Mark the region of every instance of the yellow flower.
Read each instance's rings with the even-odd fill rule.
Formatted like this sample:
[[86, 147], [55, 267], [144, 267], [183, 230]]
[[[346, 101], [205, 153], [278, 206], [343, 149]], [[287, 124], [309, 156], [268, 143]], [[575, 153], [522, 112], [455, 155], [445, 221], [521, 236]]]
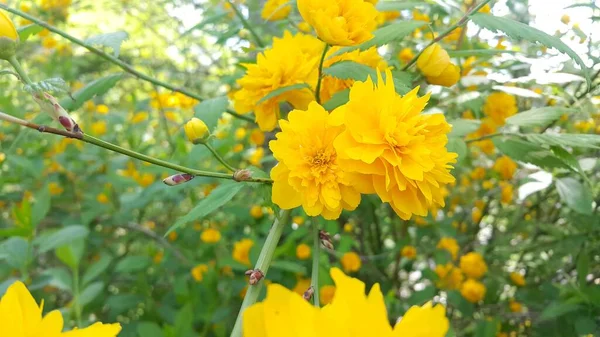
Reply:
[[299, 277], [295, 286], [292, 290], [295, 293], [299, 295], [303, 295], [309, 288], [311, 285], [311, 279], [300, 278]]
[[174, 231], [173, 231], [169, 233], [168, 236], [169, 241], [174, 242], [178, 237], [178, 233]]
[[480, 180], [484, 178], [486, 173], [486, 170], [482, 167], [477, 167], [473, 169], [470, 174], [471, 179], [476, 180]]
[[560, 18], [562, 19], [560, 19], [563, 24], [568, 25], [570, 22], [570, 16], [566, 14], [565, 14]]
[[411, 48], [404, 48], [399, 52], [398, 57], [402, 62], [407, 63], [413, 59], [414, 58], [414, 54]]
[[487, 97], [483, 107], [483, 111], [485, 115], [490, 117], [493, 122], [498, 126], [504, 125], [507, 118], [517, 113], [517, 108], [516, 101], [515, 97], [509, 94], [502, 92], [494, 92]]
[[297, 246], [296, 251], [296, 257], [301, 260], [305, 260], [310, 258], [311, 256], [311, 247], [306, 244], [301, 244]]
[[460, 78], [460, 67], [451, 63], [449, 63], [438, 76], [426, 76], [427, 82], [431, 84], [443, 86], [448, 87], [452, 86], [457, 83]]
[[212, 228], [208, 228], [201, 233], [201, 241], [205, 243], [215, 243], [221, 240], [221, 233], [217, 230]]
[[417, 255], [417, 251], [415, 247], [410, 245], [406, 245], [408, 246], [404, 246], [401, 251], [401, 256], [408, 259], [414, 259], [416, 256]]
[[450, 42], [458, 41], [459, 40], [461, 35], [462, 35], [463, 27], [458, 27], [455, 29], [447, 35], [444, 39], [445, 41]]
[[321, 287], [319, 293], [320, 294], [319, 299], [321, 305], [324, 306], [329, 304], [332, 302], [335, 295], [336, 287], [332, 285], [328, 285]]
[[248, 159], [248, 160], [251, 164], [255, 166], [259, 166], [264, 156], [264, 148], [260, 147], [258, 148], [256, 148], [251, 151], [251, 153]]
[[504, 180], [508, 180], [512, 179], [517, 168], [517, 163], [513, 161], [510, 157], [506, 156], [501, 156], [503, 157], [498, 158], [494, 164], [493, 169], [501, 175]]
[[109, 107], [103, 104], [101, 104], [96, 107], [96, 112], [100, 114], [104, 115], [108, 114], [109, 110]]
[[454, 261], [457, 257], [458, 252], [460, 248], [457, 242], [454, 238], [450, 237], [442, 237], [439, 241], [436, 247], [438, 249], [444, 250], [448, 251], [451, 255]]
[[143, 173], [143, 174], [136, 176], [135, 179], [138, 184], [143, 187], [146, 187], [152, 184], [155, 180], [155, 178], [153, 174], [149, 173]]
[[339, 0], [333, 1], [311, 0], [298, 0], [297, 5], [300, 13], [304, 20], [310, 24], [315, 30], [318, 37], [322, 40], [331, 45], [338, 46], [347, 46], [356, 45], [371, 39], [373, 36], [372, 32], [376, 29], [378, 12], [372, 4], [362, 0]]
[[254, 244], [254, 241], [250, 239], [243, 239], [234, 243], [234, 247], [233, 251], [232, 256], [234, 260], [250, 267], [250, 262], [249, 255], [250, 251]]
[[2, 152], [0, 152], [0, 164], [6, 159], [6, 155]]
[[148, 113], [146, 112], [138, 112], [131, 116], [130, 121], [133, 124], [138, 124], [147, 120], [148, 118]]
[[250, 210], [250, 214], [254, 219], [258, 219], [262, 218], [264, 214], [261, 206], [257, 205], [253, 205]]
[[590, 119], [583, 121], [579, 121], [575, 122], [574, 127], [579, 131], [583, 133], [587, 133], [588, 132], [595, 127], [595, 122], [594, 120], [590, 118]]
[[360, 202], [360, 194], [351, 186], [351, 182], [338, 163], [338, 155], [332, 144], [344, 127], [330, 125], [331, 115], [317, 103], [313, 101], [306, 111], [294, 110], [289, 113], [288, 120], [280, 120], [280, 126], [282, 131], [276, 134], [276, 139], [269, 144], [274, 156], [279, 162], [271, 171], [271, 177], [274, 181], [272, 189], [272, 201], [283, 209], [291, 209], [301, 205], [308, 216], [322, 216], [327, 219], [338, 219], [343, 209], [354, 210]]
[[107, 126], [105, 121], [97, 121], [99, 122], [94, 122], [91, 126], [92, 132], [94, 135], [101, 136], [107, 133]]
[[[473, 133], [468, 135], [467, 139], [479, 138], [485, 136], [495, 133], [497, 129], [497, 125], [493, 122], [491, 118], [484, 118], [478, 130]], [[484, 153], [489, 154], [493, 153], [495, 148], [494, 144], [490, 139], [486, 139], [486, 140], [475, 142], [474, 146], [475, 145], [479, 147]]]
[[292, 9], [289, 0], [267, 0], [264, 5], [261, 15], [262, 18], [267, 21], [275, 21], [284, 19], [288, 16]]
[[460, 268], [465, 275], [470, 278], [476, 279], [480, 279], [486, 273], [488, 269], [486, 264], [482, 256], [478, 253], [474, 252], [469, 253], [464, 255], [460, 258]]
[[523, 308], [522, 304], [518, 302], [513, 299], [512, 298], [509, 302], [509, 308], [511, 312], [517, 312], [515, 313], [522, 312]]
[[255, 145], [258, 146], [260, 146], [264, 144], [265, 140], [265, 133], [258, 129], [256, 129], [252, 131], [250, 135], [250, 142]]
[[191, 274], [193, 278], [196, 282], [202, 282], [203, 280], [204, 272], [205, 274], [208, 270], [208, 266], [205, 264], [199, 264], [197, 265], [191, 269]]
[[489, 4], [484, 5], [481, 9], [480, 8], [478, 12], [480, 13], [489, 14], [491, 12], [491, 8]]
[[355, 252], [346, 252], [342, 257], [340, 261], [342, 265], [343, 270], [347, 273], [356, 272], [360, 269], [362, 264], [360, 256]]
[[486, 288], [484, 284], [476, 280], [472, 279], [469, 279], [463, 283], [460, 290], [462, 296], [469, 302], [476, 303], [482, 300], [485, 296]]
[[103, 193], [102, 193], [98, 195], [97, 195], [96, 199], [99, 203], [106, 204], [109, 202], [109, 199], [107, 195]]
[[459, 289], [463, 281], [464, 277], [461, 270], [453, 265], [452, 263], [448, 263], [444, 265], [436, 265], [435, 272], [439, 279], [436, 283], [436, 287], [443, 289], [454, 290]]
[[312, 28], [309, 23], [305, 22], [307, 21], [303, 21], [297, 24], [298, 28], [301, 32], [308, 33], [312, 30]]
[[417, 21], [423, 21], [428, 22], [430, 21], [430, 17], [426, 14], [419, 11], [415, 9], [415, 10], [412, 11], [413, 19]]
[[[280, 116], [280, 102], [287, 102], [297, 109], [305, 109], [314, 98], [313, 90], [317, 82], [319, 57], [324, 47], [323, 42], [312, 36], [299, 33], [293, 36], [289, 31], [285, 31], [282, 38], [274, 38], [272, 47], [257, 56], [256, 64], [242, 64], [247, 70], [245, 75], [237, 81], [241, 89], [234, 94], [234, 102], [235, 110], [243, 114], [253, 111], [257, 122], [261, 130], [270, 131], [274, 129]], [[269, 99], [262, 99], [276, 89], [296, 84], [308, 84], [310, 88], [290, 90]]]
[[158, 264], [163, 261], [164, 256], [164, 252], [160, 251], [158, 251], [153, 257], [153, 262], [154, 264]]
[[49, 191], [52, 196], [53, 194], [53, 196], [62, 194], [64, 190], [58, 183], [52, 182], [48, 184]]
[[303, 225], [305, 220], [304, 219], [302, 216], [294, 216], [293, 219], [293, 223], [297, 224], [299, 226]]
[[492, 180], [487, 180], [482, 183], [482, 185], [483, 189], [488, 190], [492, 189], [494, 186], [494, 184]]
[[365, 295], [365, 285], [362, 281], [346, 276], [338, 268], [332, 268], [330, 273], [336, 285], [335, 294], [331, 303], [323, 308], [315, 307], [299, 295], [277, 284], [268, 285], [267, 298], [261, 303], [254, 304], [244, 312], [243, 321], [243, 337], [286, 336], [316, 337], [321, 336], [351, 336], [406, 337], [413, 336], [444, 337], [449, 327], [449, 323], [442, 305], [433, 306], [430, 302], [421, 307], [413, 306], [405, 314], [400, 322], [393, 327], [390, 326], [382, 293], [378, 284], [373, 286], [368, 296]]
[[450, 58], [446, 50], [441, 47], [437, 42], [424, 50], [421, 54], [417, 60], [417, 67], [425, 76], [430, 77], [436, 77], [441, 75], [451, 62], [450, 63]]
[[513, 199], [514, 191], [513, 186], [509, 183], [505, 182], [501, 183], [501, 202], [504, 204], [509, 204], [511, 203]]
[[241, 140], [245, 138], [247, 133], [245, 128], [237, 128], [234, 133], [236, 140]]
[[346, 125], [345, 130], [335, 139], [334, 144], [341, 167], [351, 174], [352, 184], [362, 193], [377, 193], [383, 202], [389, 202], [397, 214], [403, 219], [408, 220], [413, 215], [426, 216], [429, 208], [435, 205], [444, 206], [443, 187], [456, 179], [450, 174], [451, 163], [456, 161], [457, 154], [446, 151], [447, 135], [451, 128], [443, 114], [420, 114], [430, 96], [417, 97], [418, 87], [402, 97], [395, 93], [391, 72], [386, 69], [386, 82], [379, 74], [377, 87], [369, 77], [366, 82], [356, 82], [351, 89], [349, 102], [333, 111], [331, 120], [334, 125]]
[[43, 39], [41, 43], [42, 46], [47, 49], [52, 49], [56, 47], [58, 43], [52, 36], [48, 36], [44, 38]]
[[210, 132], [206, 124], [201, 120], [195, 117], [194, 117], [184, 125], [184, 130], [188, 140], [194, 144], [198, 144], [205, 143], [210, 135]]
[[511, 281], [517, 286], [521, 287], [526, 285], [526, 282], [524, 276], [519, 273], [515, 272], [513, 272], [509, 274]]
[[116, 337], [121, 329], [120, 324], [105, 324], [98, 322], [86, 328], [62, 332], [63, 328], [63, 320], [62, 313], [58, 310], [54, 310], [42, 317], [43, 302], [40, 307], [22, 282], [17, 281], [10, 285], [0, 301], [0, 324], [3, 336], [18, 337], [30, 337], [34, 336], [55, 337]]
[[19, 39], [18, 33], [14, 24], [4, 11], [0, 11], [0, 39], [4, 39], [3, 38], [15, 41]]

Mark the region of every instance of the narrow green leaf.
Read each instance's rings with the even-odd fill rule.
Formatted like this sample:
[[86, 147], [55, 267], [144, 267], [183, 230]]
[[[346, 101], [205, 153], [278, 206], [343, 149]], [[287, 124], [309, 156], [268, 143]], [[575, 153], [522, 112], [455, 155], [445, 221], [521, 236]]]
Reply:
[[157, 323], [153, 322], [140, 322], [137, 326], [137, 336], [142, 337], [165, 337], [161, 328]]
[[115, 32], [97, 35], [86, 39], [84, 42], [88, 44], [98, 46], [98, 45], [108, 47], [112, 49], [115, 57], [119, 57], [121, 45], [125, 40], [127, 40], [129, 36], [127, 32], [120, 31]]
[[112, 260], [109, 255], [103, 255], [99, 260], [95, 262], [86, 269], [83, 275], [82, 282], [82, 286], [92, 281], [102, 274], [109, 266]]
[[566, 302], [553, 302], [543, 310], [539, 317], [539, 319], [541, 322], [557, 318], [574, 311], [578, 310], [580, 307], [579, 305]]
[[38, 237], [34, 240], [34, 244], [37, 244], [40, 254], [45, 252], [66, 244], [74, 240], [85, 238], [89, 234], [89, 230], [85, 227], [77, 225], [72, 226], [68, 226], [60, 229], [49, 234], [42, 235]]
[[457, 161], [459, 162], [463, 161], [468, 153], [467, 145], [463, 139], [456, 137], [449, 137], [447, 146], [448, 152], [453, 152], [458, 154], [458, 158]]
[[349, 89], [345, 89], [336, 93], [326, 102], [325, 102], [323, 106], [326, 110], [331, 111], [340, 106], [347, 103], [349, 100], [349, 95], [350, 91]]
[[[350, 61], [343, 61], [332, 64], [330, 67], [323, 69], [323, 74], [346, 80], [351, 79], [359, 81], [365, 81], [369, 76], [375, 82], [377, 78], [377, 70], [356, 62]], [[404, 94], [411, 90], [405, 84], [401, 80], [394, 78], [395, 91], [400, 94]]]
[[560, 107], [545, 107], [525, 111], [512, 116], [506, 119], [507, 124], [519, 126], [524, 127], [528, 127], [545, 126], [550, 123], [560, 118], [563, 114], [567, 114], [574, 113], [578, 111], [577, 109], [573, 109]]
[[558, 146], [551, 146], [550, 148], [553, 154], [559, 159], [563, 162], [574, 172], [579, 174], [591, 185], [589, 179], [585, 173], [576, 157], [572, 154], [562, 147]]
[[398, 11], [408, 9], [412, 9], [418, 7], [428, 7], [432, 5], [423, 1], [381, 1], [377, 3], [376, 7], [380, 12], [387, 11]]
[[537, 144], [548, 146], [566, 146], [588, 148], [600, 148], [600, 135], [584, 134], [545, 134], [525, 134], [524, 136], [530, 141]]
[[567, 206], [576, 212], [581, 214], [588, 215], [592, 214], [593, 210], [592, 204], [593, 200], [592, 194], [587, 185], [582, 184], [577, 180], [570, 177], [556, 179], [556, 187], [562, 201], [567, 204]]
[[473, 22], [479, 26], [494, 32], [502, 32], [512, 38], [517, 40], [522, 39], [532, 42], [539, 43], [547, 47], [556, 49], [561, 52], [566, 54], [580, 66], [587, 80], [588, 88], [592, 85], [588, 67], [579, 55], [557, 37], [551, 36], [544, 32], [530, 26], [514, 20], [482, 13], [476, 13], [470, 16]]
[[32, 84], [28, 84], [24, 86], [24, 90], [30, 93], [43, 92], [60, 93], [69, 91], [69, 87], [67, 83], [61, 78], [49, 78]]
[[35, 202], [32, 208], [32, 226], [35, 227], [45, 218], [49, 211], [51, 206], [51, 196], [49, 190], [50, 189], [46, 186], [40, 190], [35, 196]]
[[73, 270], [78, 268], [85, 249], [85, 239], [78, 239], [59, 247], [55, 251], [56, 256], [57, 256], [61, 262], [68, 266]]
[[455, 119], [448, 122], [452, 125], [452, 129], [448, 136], [451, 137], [463, 137], [479, 129], [481, 122], [478, 120], [459, 119]]
[[83, 307], [84, 307], [91, 302], [100, 295], [103, 291], [105, 286], [103, 282], [99, 281], [90, 284], [81, 291], [81, 293], [79, 297], [79, 304]]
[[195, 116], [205, 122], [209, 129], [210, 130], [214, 130], [218, 123], [218, 120], [221, 116], [226, 110], [228, 106], [229, 102], [227, 97], [222, 96], [205, 100], [201, 102], [194, 107]]
[[590, 258], [588, 252], [584, 249], [582, 250], [581, 250], [578, 257], [576, 266], [577, 274], [577, 279], [580, 287], [583, 287], [587, 285], [586, 280], [586, 278], [589, 272]]
[[17, 269], [24, 267], [27, 262], [28, 256], [28, 251], [29, 243], [24, 239], [20, 237], [12, 237], [0, 243], [0, 261], [3, 260], [10, 266]]
[[94, 80], [73, 94], [72, 98], [68, 97], [61, 100], [60, 103], [66, 110], [71, 111], [78, 109], [87, 101], [98, 95], [103, 95], [110, 89], [115, 86], [118, 81], [123, 77], [123, 73], [116, 73]]
[[305, 89], [310, 89], [310, 86], [306, 83], [299, 83], [291, 85], [282, 87], [281, 87], [271, 92], [262, 98], [257, 102], [257, 105], [260, 104], [265, 101], [280, 95], [289, 91]]
[[25, 26], [24, 26], [17, 29], [20, 41], [23, 42], [27, 40], [30, 36], [38, 34], [44, 30], [44, 28], [36, 24], [30, 24]]
[[466, 57], [474, 56], [479, 57], [494, 56], [498, 54], [509, 53], [514, 54], [518, 52], [510, 50], [494, 49], [477, 49], [475, 50], [449, 50], [448, 53], [451, 58]]
[[150, 257], [142, 255], [130, 255], [132, 256], [127, 256], [118, 262], [115, 268], [115, 272], [120, 273], [133, 273], [141, 271], [146, 269], [151, 263]]

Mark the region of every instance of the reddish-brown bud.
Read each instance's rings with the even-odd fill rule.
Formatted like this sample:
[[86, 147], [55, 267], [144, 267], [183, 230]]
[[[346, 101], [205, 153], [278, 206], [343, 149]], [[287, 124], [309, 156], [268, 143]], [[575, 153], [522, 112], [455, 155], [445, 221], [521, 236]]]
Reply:
[[233, 177], [234, 180], [238, 182], [246, 181], [252, 178], [252, 172], [249, 170], [245, 169], [241, 169], [234, 172]]
[[313, 296], [315, 291], [313, 287], [314, 286], [311, 286], [304, 292], [303, 297], [306, 301], [310, 301], [311, 300]]
[[168, 177], [163, 180], [163, 184], [164, 183], [169, 186], [173, 186], [188, 182], [189, 181], [196, 177], [195, 176], [190, 174], [185, 173], [182, 173], [174, 175]]
[[331, 249], [329, 250], [334, 250], [333, 241], [332, 243], [331, 235], [327, 232], [323, 230], [319, 230], [319, 237], [322, 245], [326, 248]]
[[244, 273], [246, 274], [244, 275], [249, 276], [249, 284], [252, 285], [256, 285], [264, 276], [263, 272], [258, 269], [252, 269], [254, 270], [249, 270]]

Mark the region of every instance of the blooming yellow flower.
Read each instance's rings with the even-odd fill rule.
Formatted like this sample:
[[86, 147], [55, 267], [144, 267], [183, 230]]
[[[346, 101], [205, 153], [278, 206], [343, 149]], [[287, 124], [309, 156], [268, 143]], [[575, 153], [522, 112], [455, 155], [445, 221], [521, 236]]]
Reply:
[[208, 266], [205, 264], [199, 264], [197, 265], [191, 269], [191, 274], [193, 278], [196, 282], [202, 282], [203, 280], [204, 275], [208, 270]]
[[352, 184], [362, 193], [377, 193], [383, 202], [389, 202], [397, 214], [403, 219], [408, 220], [413, 215], [426, 216], [429, 208], [435, 205], [444, 206], [443, 187], [456, 179], [450, 174], [451, 163], [455, 162], [457, 155], [446, 150], [450, 127], [443, 114], [420, 114], [430, 96], [417, 97], [418, 87], [402, 97], [395, 93], [391, 72], [386, 70], [386, 81], [379, 73], [377, 87], [369, 77], [366, 82], [356, 82], [351, 89], [349, 102], [333, 111], [331, 120], [334, 125], [345, 125], [345, 130], [334, 140], [334, 146], [337, 151], [340, 164], [344, 170], [351, 173]]
[[398, 57], [402, 62], [407, 63], [413, 59], [414, 55], [414, 54], [411, 48], [404, 48], [399, 52]]
[[480, 8], [478, 12], [480, 13], [489, 14], [491, 12], [491, 8], [489, 4], [484, 5], [481, 9]]
[[267, 0], [264, 5], [261, 15], [262, 18], [267, 21], [275, 21], [284, 19], [288, 16], [292, 9], [289, 0]]
[[251, 249], [254, 245], [254, 241], [250, 239], [243, 239], [234, 243], [234, 247], [233, 251], [232, 256], [234, 260], [250, 267], [250, 263], [249, 254]]
[[476, 207], [476, 208], [473, 209], [472, 212], [471, 216], [473, 223], [479, 223], [481, 219], [483, 214], [481, 209]]
[[250, 214], [253, 218], [258, 219], [262, 218], [264, 214], [261, 206], [257, 205], [253, 205], [250, 210]]
[[449, 237], [442, 237], [439, 241], [436, 247], [438, 249], [444, 250], [448, 251], [451, 255], [454, 261], [457, 257], [458, 252], [460, 248], [455, 238]]
[[360, 202], [360, 194], [351, 186], [351, 182], [338, 163], [338, 155], [333, 145], [335, 138], [342, 132], [343, 126], [334, 126], [330, 124], [330, 115], [318, 103], [312, 102], [306, 111], [294, 110], [289, 113], [288, 120], [280, 120], [280, 126], [282, 131], [276, 134], [277, 140], [271, 141], [269, 145], [275, 158], [280, 162], [271, 170], [271, 177], [274, 181], [272, 199], [274, 203], [285, 209], [289, 209], [302, 206], [307, 215], [312, 216], [322, 215], [325, 219], [338, 219], [343, 209], [354, 210]]
[[482, 256], [478, 253], [474, 252], [469, 253], [464, 255], [460, 258], [460, 268], [465, 275], [470, 278], [476, 279], [480, 279], [488, 271], [487, 265], [484, 260]]
[[437, 287], [442, 289], [455, 290], [460, 288], [464, 278], [462, 271], [451, 263], [448, 263], [444, 265], [436, 265], [435, 272], [439, 279], [436, 283]]
[[331, 45], [338, 46], [347, 46], [356, 45], [371, 39], [373, 35], [372, 32], [376, 29], [378, 12], [372, 4], [363, 0], [335, 0], [331, 1], [313, 0], [297, 0], [298, 8], [303, 19], [311, 25], [315, 30], [318, 37], [322, 40]]
[[247, 133], [246, 129], [241, 127], [235, 130], [234, 135], [236, 139], [237, 140], [241, 140], [245, 138]]
[[477, 167], [473, 169], [470, 174], [471, 179], [476, 180], [481, 180], [485, 177], [486, 171], [483, 167]]
[[522, 304], [518, 302], [513, 299], [512, 298], [509, 302], [509, 308], [511, 312], [522, 312], [523, 308]]
[[221, 237], [221, 233], [217, 230], [212, 228], [207, 228], [209, 229], [206, 229], [202, 232], [200, 237], [202, 242], [207, 243], [215, 243], [220, 241]]
[[48, 184], [48, 186], [50, 194], [54, 196], [62, 194], [64, 190], [59, 184], [55, 182], [52, 182]]
[[331, 303], [332, 302], [335, 295], [336, 287], [332, 285], [327, 285], [320, 288], [319, 297], [320, 303], [323, 307], [324, 306]]
[[514, 191], [513, 186], [509, 183], [505, 182], [501, 182], [501, 202], [504, 204], [509, 204], [511, 203], [513, 199]]
[[248, 160], [251, 164], [255, 166], [259, 166], [264, 156], [264, 148], [260, 147], [256, 148], [254, 148], [251, 152], [248, 158]]
[[431, 302], [420, 307], [414, 306], [407, 311], [400, 322], [392, 328], [389, 324], [386, 308], [380, 288], [378, 284], [373, 286], [368, 296], [365, 295], [365, 285], [362, 281], [346, 276], [338, 268], [332, 268], [330, 273], [336, 285], [335, 294], [331, 303], [323, 308], [316, 308], [299, 295], [277, 284], [273, 284], [268, 287], [266, 299], [261, 303], [254, 304], [244, 312], [243, 321], [243, 337], [288, 336], [315, 337], [320, 336], [351, 336], [406, 337], [413, 336], [444, 337], [449, 327], [449, 323], [442, 305], [432, 306]]
[[417, 21], [423, 21], [427, 22], [431, 21], [429, 16], [426, 14], [419, 11], [415, 9], [415, 10], [412, 11], [413, 19]]
[[[313, 90], [317, 82], [319, 57], [324, 47], [323, 43], [314, 37], [300, 33], [292, 35], [289, 31], [285, 31], [282, 38], [274, 38], [272, 47], [257, 56], [256, 64], [242, 64], [247, 70], [245, 75], [237, 81], [241, 88], [234, 95], [234, 105], [237, 112], [244, 114], [253, 111], [257, 122], [261, 130], [270, 131], [274, 129], [280, 116], [279, 103], [288, 102], [296, 109], [305, 109], [314, 98]], [[308, 84], [310, 88], [290, 90], [269, 99], [260, 101], [266, 96], [276, 89], [296, 84]]]
[[120, 324], [105, 324], [98, 322], [86, 328], [62, 332], [63, 328], [63, 320], [62, 313], [58, 310], [54, 310], [42, 317], [43, 302], [40, 307], [22, 282], [18, 281], [10, 285], [0, 301], [0, 325], [3, 336], [18, 337], [30, 337], [34, 336], [55, 337], [115, 337], [120, 332], [121, 328]]
[[457, 41], [459, 40], [463, 30], [463, 27], [458, 27], [455, 29], [447, 35], [444, 39], [445, 41], [452, 42]]
[[340, 260], [343, 270], [347, 273], [356, 272], [361, 269], [362, 264], [360, 256], [355, 252], [348, 252], [344, 254]]
[[105, 121], [97, 121], [99, 122], [94, 122], [91, 126], [92, 134], [93, 134], [97, 136], [101, 136], [107, 133], [107, 125]]
[[491, 180], [487, 180], [482, 183], [482, 188], [486, 190], [489, 190], [493, 188], [494, 186], [494, 182]]
[[96, 106], [96, 112], [100, 114], [104, 115], [108, 114], [109, 110], [109, 107], [103, 104], [101, 104]]
[[4, 11], [0, 11], [0, 38], [4, 38], [9, 39], [14, 41], [18, 40], [19, 37], [15, 26], [11, 19], [10, 19]]
[[401, 256], [408, 259], [414, 259], [416, 256], [417, 255], [417, 251], [415, 247], [410, 245], [406, 245], [408, 246], [404, 246], [401, 251]]
[[517, 286], [521, 287], [526, 285], [526, 282], [524, 276], [519, 273], [515, 272], [513, 272], [509, 274], [511, 281]]
[[303, 244], [298, 245], [296, 249], [296, 255], [298, 259], [303, 260], [309, 259], [311, 256], [311, 248], [307, 244], [301, 243]]
[[513, 161], [510, 157], [506, 156], [501, 156], [503, 157], [498, 158], [494, 164], [493, 169], [501, 175], [504, 180], [508, 180], [512, 179], [517, 168], [517, 163]]
[[515, 97], [509, 94], [502, 92], [494, 92], [487, 97], [483, 107], [483, 111], [486, 116], [490, 117], [493, 122], [498, 126], [504, 125], [507, 118], [517, 113], [517, 108], [516, 101]]
[[482, 300], [485, 296], [486, 288], [484, 284], [476, 280], [472, 279], [467, 279], [462, 285], [460, 291], [462, 296], [469, 302], [476, 303]]

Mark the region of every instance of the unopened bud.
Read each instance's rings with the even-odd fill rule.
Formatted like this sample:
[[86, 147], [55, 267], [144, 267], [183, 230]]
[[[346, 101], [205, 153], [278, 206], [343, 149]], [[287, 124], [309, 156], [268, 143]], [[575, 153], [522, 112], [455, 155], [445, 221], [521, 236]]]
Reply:
[[79, 126], [77, 124], [69, 115], [65, 109], [59, 104], [56, 98], [48, 93], [44, 92], [42, 93], [34, 93], [33, 96], [34, 100], [38, 103], [42, 110], [49, 114], [52, 118], [60, 123], [67, 131], [74, 132], [80, 132]]
[[190, 174], [185, 173], [182, 173], [174, 175], [168, 177], [163, 180], [163, 184], [164, 183], [169, 186], [173, 186], [188, 182], [189, 181], [195, 178], [195, 176]]
[[319, 230], [319, 237], [322, 245], [326, 248], [331, 249], [329, 250], [334, 250], [333, 241], [332, 243], [331, 235], [327, 232], [323, 230]]
[[19, 36], [12, 20], [8, 17], [4, 11], [0, 11], [0, 59], [4, 59], [7, 60], [15, 55], [17, 46], [19, 41]]
[[306, 301], [310, 301], [312, 298], [314, 294], [314, 290], [313, 286], [311, 286], [304, 292], [303, 297]]
[[246, 169], [242, 169], [234, 172], [233, 177], [234, 180], [238, 182], [246, 181], [252, 178], [252, 173], [250, 170]]
[[263, 272], [258, 269], [253, 269], [245, 272], [245, 276], [249, 276], [249, 284], [252, 285], [256, 285], [264, 276]]
[[194, 117], [184, 125], [184, 130], [187, 137], [192, 143], [197, 144], [201, 144], [205, 143], [210, 135], [209, 130], [207, 126], [203, 121], [199, 119]]

